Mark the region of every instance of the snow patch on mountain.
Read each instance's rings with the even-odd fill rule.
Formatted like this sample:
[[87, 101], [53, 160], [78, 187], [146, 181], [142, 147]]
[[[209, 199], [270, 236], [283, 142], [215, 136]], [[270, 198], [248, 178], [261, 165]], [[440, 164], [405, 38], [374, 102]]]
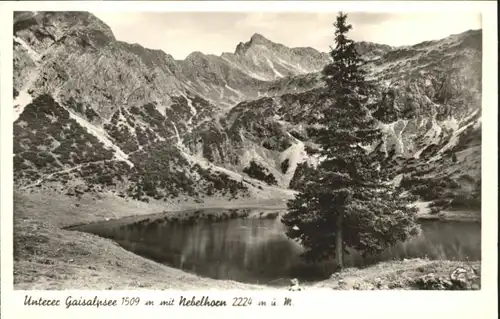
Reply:
[[179, 146], [183, 146], [183, 143], [178, 131], [178, 130], [174, 122], [172, 120], [171, 123], [173, 125], [177, 142], [176, 144]]
[[23, 112], [25, 107], [32, 102], [32, 98], [30, 94], [28, 93], [26, 89], [20, 91], [18, 96], [15, 98], [14, 103], [14, 107], [13, 122], [15, 122]]
[[[407, 121], [397, 121], [389, 124], [384, 123], [380, 123], [381, 130], [384, 134], [385, 142], [386, 146], [388, 144], [394, 145], [396, 148], [396, 152], [400, 154], [405, 152], [405, 147], [404, 143], [402, 139], [402, 133], [407, 124]], [[404, 127], [401, 129], [396, 129], [396, 125], [400, 123], [404, 124]]]
[[192, 123], [193, 118], [198, 114], [197, 110], [193, 105], [192, 100], [190, 98], [183, 94], [182, 96], [186, 99], [188, 107], [190, 108], [191, 116], [188, 120], [188, 124], [191, 125]]
[[427, 147], [427, 145], [421, 148], [416, 152], [415, 153], [413, 156], [415, 159], [419, 159], [421, 154]]
[[[415, 152], [413, 156], [415, 159], [419, 159], [422, 153], [429, 145], [434, 144], [439, 144], [441, 137], [442, 130], [441, 126], [438, 125], [435, 118], [433, 118], [432, 121], [432, 126], [426, 133], [423, 138], [423, 142], [424, 146], [420, 148], [417, 152]], [[446, 124], [449, 125], [454, 125], [452, 124], [454, 123], [450, 122]], [[420, 125], [425, 125], [425, 121], [423, 124]]]
[[233, 92], [240, 98], [245, 98], [245, 96], [242, 92], [231, 87], [226, 84], [225, 87], [227, 89]]
[[118, 160], [126, 162], [131, 168], [135, 165], [128, 159], [128, 155], [123, 152], [118, 146], [114, 144], [105, 131], [101, 128], [97, 127], [86, 120], [71, 110], [65, 107], [65, 108], [69, 113], [70, 117], [87, 130], [89, 134], [91, 134], [97, 138], [101, 143], [103, 143], [105, 147], [114, 150], [114, 157]]
[[278, 61], [286, 66], [290, 67], [296, 71], [297, 73], [302, 74], [310, 73], [319, 71], [321, 69], [315, 70], [314, 69], [308, 70], [304, 69], [303, 67], [298, 64], [292, 64], [278, 57], [275, 58], [278, 60]]
[[14, 40], [15, 41], [21, 45], [28, 53], [29, 57], [35, 62], [39, 62], [41, 59], [41, 55], [38, 53], [27, 44], [23, 39], [16, 36], [13, 36]]
[[271, 78], [267, 77], [265, 77], [256, 73], [249, 68], [247, 67], [243, 67], [235, 63], [223, 55], [220, 57], [225, 61], [232, 67], [241, 71], [247, 75], [255, 79], [262, 81], [268, 81], [272, 80]]
[[459, 127], [459, 122], [453, 117], [451, 117], [445, 120], [440, 123], [443, 128], [453, 131], [456, 131]]
[[274, 66], [274, 65], [270, 60], [270, 59], [266, 57], [266, 60], [269, 66], [273, 71], [276, 76], [281, 77], [285, 77], [279, 72], [278, 72]]
[[298, 164], [307, 161], [308, 156], [305, 150], [305, 146], [303, 142], [299, 141], [281, 153], [280, 158], [281, 163], [286, 160], [288, 160], [289, 167], [288, 168], [284, 175], [283, 182], [285, 185], [289, 185], [295, 173]]
[[432, 126], [427, 132], [424, 136], [425, 144], [438, 144], [440, 140], [440, 136], [442, 132], [442, 128], [438, 124], [435, 118], [432, 118]]
[[438, 159], [439, 159], [440, 155], [456, 146], [459, 141], [460, 137], [461, 134], [470, 127], [476, 125], [476, 122], [471, 122], [455, 131], [451, 137], [450, 138], [447, 144], [439, 150], [437, 155], [430, 159], [430, 161], [434, 161]]
[[28, 89], [32, 87], [33, 83], [35, 82], [38, 77], [38, 73], [36, 70], [32, 70], [29, 74], [26, 82], [21, 90], [19, 90], [18, 95], [14, 100], [14, 109], [13, 122], [15, 122], [23, 112], [25, 107], [32, 102], [33, 98], [28, 92]]
[[[461, 121], [464, 123], [465, 123], [469, 121], [475, 117], [480, 111], [480, 109], [477, 109], [475, 110]], [[479, 117], [479, 123], [480, 121], [481, 117], [480, 119]]]

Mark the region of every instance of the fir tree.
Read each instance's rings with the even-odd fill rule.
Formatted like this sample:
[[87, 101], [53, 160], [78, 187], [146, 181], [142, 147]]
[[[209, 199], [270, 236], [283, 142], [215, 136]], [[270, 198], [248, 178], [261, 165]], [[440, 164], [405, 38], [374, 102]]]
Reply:
[[362, 68], [363, 62], [356, 50], [354, 42], [345, 36], [352, 27], [346, 23], [347, 15], [340, 12], [335, 23], [335, 46], [330, 53], [332, 62], [323, 69], [323, 77], [326, 83], [326, 98], [328, 102], [321, 110], [321, 114], [309, 130], [309, 134], [320, 147], [315, 151], [308, 150], [324, 158], [314, 171], [308, 175], [308, 180], [300, 186], [299, 193], [294, 199], [288, 202], [288, 213], [282, 218], [288, 237], [300, 241], [305, 248], [304, 258], [311, 261], [336, 257], [339, 268], [343, 268], [343, 254], [350, 248], [356, 249], [366, 255], [379, 253], [385, 248], [418, 233], [418, 227], [415, 221], [416, 209], [408, 207], [409, 198], [404, 198], [399, 190], [393, 188], [388, 182], [389, 176], [381, 164], [383, 157], [380, 152], [368, 152], [365, 147], [380, 143], [382, 135], [375, 120], [365, 106], [369, 95], [375, 87], [365, 79], [366, 75]]
[[457, 162], [457, 157], [455, 153], [453, 153], [452, 156], [452, 162], [455, 163]]

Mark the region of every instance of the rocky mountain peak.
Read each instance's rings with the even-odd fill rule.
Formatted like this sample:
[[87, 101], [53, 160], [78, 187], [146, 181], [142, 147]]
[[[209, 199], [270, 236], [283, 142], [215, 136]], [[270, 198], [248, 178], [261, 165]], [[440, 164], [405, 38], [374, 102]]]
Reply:
[[319, 71], [329, 60], [328, 55], [310, 47], [305, 47], [291, 48], [279, 43], [274, 42], [258, 33], [254, 33], [248, 42], [240, 42], [237, 46], [234, 53], [222, 53], [221, 58], [236, 66], [251, 77], [263, 81], [273, 81], [291, 76], [302, 75]]
[[356, 42], [356, 48], [357, 52], [363, 56], [368, 59], [374, 59], [379, 58], [386, 54], [388, 52], [394, 49], [394, 48], [388, 45], [381, 44], [370, 42], [362, 41], [358, 41], [360, 42]]
[[205, 56], [202, 52], [198, 51], [194, 51], [187, 56], [185, 60], [188, 61], [200, 60], [204, 58], [205, 58]]
[[258, 33], [254, 33], [251, 38], [250, 41], [250, 43], [257, 44], [264, 44], [271, 43], [271, 41], [266, 38], [262, 35]]
[[262, 35], [258, 33], [254, 33], [248, 42], [240, 42], [237, 46], [235, 52], [235, 54], [242, 55], [240, 54], [245, 54], [250, 48], [257, 45], [270, 46], [277, 45]]
[[57, 38], [70, 31], [80, 30], [81, 31], [94, 32], [98, 31], [111, 40], [115, 40], [114, 34], [109, 26], [92, 14], [88, 12], [61, 12], [57, 11], [53, 12], [14, 12], [14, 35], [25, 30], [39, 30], [39, 36], [43, 35], [43, 30], [47, 31]]
[[28, 50], [31, 59], [35, 61], [40, 59], [56, 45], [78, 48], [82, 52], [89, 50], [98, 50], [111, 43], [116, 41], [112, 29], [102, 21], [90, 13], [86, 12], [14, 12], [14, 40]]

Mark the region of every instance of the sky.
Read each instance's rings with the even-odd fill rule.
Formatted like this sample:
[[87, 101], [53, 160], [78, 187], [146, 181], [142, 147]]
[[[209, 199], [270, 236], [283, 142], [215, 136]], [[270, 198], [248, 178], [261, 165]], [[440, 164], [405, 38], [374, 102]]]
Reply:
[[[333, 42], [333, 24], [337, 13], [289, 12], [265, 12], [261, 13], [251, 12], [127, 12], [91, 12], [110, 26], [117, 40], [138, 44], [151, 49], [160, 49], [170, 54], [176, 59], [183, 59], [192, 52], [200, 51], [206, 54], [214, 54], [219, 55], [223, 52], [234, 52], [236, 45], [241, 42], [247, 42], [254, 33], [259, 33], [272, 41], [291, 47], [309, 46], [326, 53]], [[477, 13], [453, 12], [441, 13], [374, 13], [348, 12], [348, 22], [354, 26], [348, 36], [357, 41], [367, 41], [396, 46], [416, 44], [425, 41], [438, 39], [469, 30], [481, 28], [481, 15]]]

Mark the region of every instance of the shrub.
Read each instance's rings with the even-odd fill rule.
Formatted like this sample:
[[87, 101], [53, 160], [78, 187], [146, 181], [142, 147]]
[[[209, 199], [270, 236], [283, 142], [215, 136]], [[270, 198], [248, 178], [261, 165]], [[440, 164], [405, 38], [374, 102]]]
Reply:
[[413, 284], [417, 289], [424, 290], [470, 290], [475, 289], [472, 284], [471, 280], [461, 279], [449, 279], [432, 273], [427, 275], [420, 277], [414, 280]]
[[289, 159], [285, 159], [281, 164], [281, 170], [284, 175], [288, 170], [289, 166]]
[[97, 112], [93, 109], [91, 107], [87, 107], [85, 111], [85, 114], [90, 121], [95, 121], [93, 120], [99, 117], [99, 116]]
[[243, 171], [245, 173], [249, 176], [256, 179], [263, 181], [270, 185], [277, 185], [277, 181], [272, 173], [266, 174], [266, 169], [258, 164], [254, 161], [250, 161], [250, 166], [245, 168]]
[[309, 167], [309, 165], [305, 162], [298, 164], [289, 185], [290, 188], [296, 190], [300, 189], [301, 185], [305, 182], [305, 179], [308, 174], [308, 173], [312, 172], [313, 168]]

